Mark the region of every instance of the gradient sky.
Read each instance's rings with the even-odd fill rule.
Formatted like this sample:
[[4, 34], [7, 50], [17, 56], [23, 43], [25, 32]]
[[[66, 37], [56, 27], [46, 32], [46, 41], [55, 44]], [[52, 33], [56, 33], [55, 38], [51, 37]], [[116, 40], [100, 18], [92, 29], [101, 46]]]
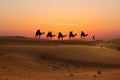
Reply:
[[[89, 39], [95, 34], [97, 39], [107, 39], [120, 38], [120, 0], [0, 0], [0, 36], [17, 36], [15, 35], [21, 36], [34, 37], [36, 29], [40, 29], [46, 33], [50, 30], [51, 31], [56, 34], [60, 31], [64, 34], [68, 34], [70, 30], [74, 31], [74, 33], [80, 34], [81, 31], [84, 31], [89, 34], [88, 40]], [[76, 36], [79, 37], [79, 36], [80, 35]]]

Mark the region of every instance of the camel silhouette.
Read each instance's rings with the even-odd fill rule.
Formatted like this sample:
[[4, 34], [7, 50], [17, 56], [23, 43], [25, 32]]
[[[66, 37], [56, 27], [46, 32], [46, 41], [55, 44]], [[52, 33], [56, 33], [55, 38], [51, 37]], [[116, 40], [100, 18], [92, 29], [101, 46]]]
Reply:
[[56, 36], [57, 35], [52, 35], [52, 32], [49, 31], [47, 35], [47, 38], [53, 39], [51, 38]]
[[69, 34], [69, 38], [73, 38], [78, 34], [73, 34], [73, 32], [72, 30]]
[[41, 35], [45, 34], [45, 33], [40, 31], [40, 30], [39, 28], [36, 32], [36, 33], [35, 37], [39, 37], [40, 39]]
[[62, 39], [68, 35], [64, 35], [60, 32], [59, 31], [58, 38], [59, 39], [61, 39], [64, 40]]
[[87, 37], [88, 35], [89, 34], [85, 34], [84, 31], [81, 31], [81, 38]]

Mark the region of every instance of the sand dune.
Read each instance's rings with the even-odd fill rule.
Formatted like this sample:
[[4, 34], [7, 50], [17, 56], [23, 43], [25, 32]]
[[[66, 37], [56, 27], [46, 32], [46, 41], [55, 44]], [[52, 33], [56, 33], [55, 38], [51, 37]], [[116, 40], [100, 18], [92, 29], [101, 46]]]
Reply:
[[120, 39], [116, 39], [107, 41], [97, 41], [83, 40], [85, 39], [81, 40], [83, 39], [79, 40], [65, 40], [63, 41], [59, 40], [55, 40], [41, 39], [28, 38], [19, 36], [8, 36], [4, 37], [5, 36], [1, 37], [0, 38], [0, 45], [12, 45], [10, 44], [14, 45], [18, 44], [16, 45], [84, 45], [93, 46], [97, 46], [109, 48], [119, 50], [120, 52]]
[[59, 46], [30, 46], [22, 45], [24, 46], [19, 46], [13, 45], [15, 46], [4, 46], [0, 47], [1, 49], [1, 50], [10, 52], [14, 51], [13, 52], [15, 51], [21, 53], [27, 53], [37, 55], [42, 55], [55, 58], [64, 59], [74, 61], [79, 61], [77, 62], [81, 61], [100, 63], [114, 64], [118, 65], [116, 64], [120, 65], [120, 52], [118, 51], [106, 48], [104, 48], [93, 46], [86, 46], [82, 45], [78, 46], [79, 45], [75, 45], [67, 46], [69, 45]]
[[1, 75], [0, 80], [62, 80], [68, 80], [72, 79], [73, 80], [100, 80], [98, 79], [106, 80], [110, 80], [108, 79], [115, 80], [119, 80], [120, 76], [120, 53], [119, 49], [120, 41], [119, 39], [108, 41], [100, 41], [70, 40], [61, 41], [59, 40], [52, 40], [36, 39], [21, 37], [0, 37], [0, 72], [1, 70], [0, 75]]

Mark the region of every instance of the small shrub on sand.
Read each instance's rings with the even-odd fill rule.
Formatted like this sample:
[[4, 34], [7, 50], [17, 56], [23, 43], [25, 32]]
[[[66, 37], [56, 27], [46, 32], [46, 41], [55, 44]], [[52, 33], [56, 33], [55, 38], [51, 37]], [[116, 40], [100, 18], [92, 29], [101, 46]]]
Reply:
[[79, 68], [79, 65], [76, 65], [76, 68]]
[[4, 53], [0, 53], [0, 55], [4, 55]]
[[66, 68], [68, 68], [68, 65], [65, 65]]
[[120, 50], [120, 45], [118, 48], [119, 52]]
[[102, 74], [101, 70], [98, 70], [97, 74]]
[[70, 74], [71, 77], [75, 76], [73, 75], [75, 74]]
[[9, 80], [7, 77], [5, 80]]
[[61, 67], [63, 67], [63, 64], [60, 64]]
[[96, 75], [93, 75], [94, 78], [96, 78]]
[[43, 59], [47, 58], [45, 56], [41, 56], [42, 60]]

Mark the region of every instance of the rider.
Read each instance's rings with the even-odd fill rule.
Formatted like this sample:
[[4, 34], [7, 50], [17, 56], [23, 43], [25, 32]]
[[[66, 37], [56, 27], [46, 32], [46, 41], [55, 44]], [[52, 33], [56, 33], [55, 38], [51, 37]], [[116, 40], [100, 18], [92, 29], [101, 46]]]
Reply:
[[85, 36], [85, 35], [84, 31], [81, 31], [81, 37], [84, 36]]
[[39, 28], [36, 32], [36, 36], [40, 34], [41, 33]]
[[47, 37], [51, 37], [52, 36], [52, 32], [49, 31], [47, 35]]
[[74, 36], [74, 35], [72, 30], [69, 34], [70, 38], [72, 36]]
[[58, 39], [61, 39], [59, 38], [64, 36], [63, 35], [60, 31], [58, 34]]

